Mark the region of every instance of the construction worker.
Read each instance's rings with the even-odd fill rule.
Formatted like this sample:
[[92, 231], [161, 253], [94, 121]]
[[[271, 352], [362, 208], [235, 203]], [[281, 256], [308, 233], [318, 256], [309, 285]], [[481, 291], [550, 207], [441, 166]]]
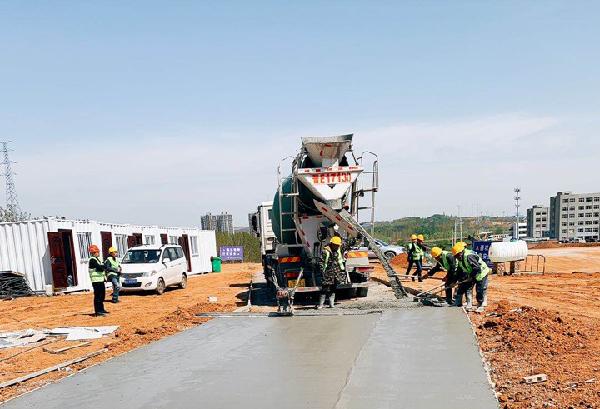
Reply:
[[430, 270], [428, 275], [431, 276], [439, 271], [445, 270], [447, 273], [444, 279], [446, 285], [445, 288], [446, 302], [451, 305], [453, 304], [453, 286], [457, 281], [457, 271], [458, 265], [457, 261], [450, 251], [445, 251], [438, 247], [433, 247], [431, 251], [431, 255], [438, 263]]
[[487, 294], [488, 276], [490, 269], [480, 255], [473, 251], [465, 248], [465, 243], [458, 243], [453, 247], [452, 252], [457, 261], [459, 269], [462, 273], [462, 277], [458, 279], [464, 282], [459, 285], [455, 306], [462, 306], [462, 294], [464, 293], [467, 298], [467, 308], [472, 309], [472, 289], [475, 285], [476, 293], [476, 297], [478, 304], [477, 312], [482, 312], [487, 305]]
[[321, 309], [324, 305], [326, 298], [328, 299], [329, 307], [333, 309], [335, 301], [335, 292], [337, 285], [346, 283], [346, 274], [343, 256], [341, 251], [342, 239], [336, 235], [331, 238], [328, 246], [324, 247], [322, 254], [322, 262], [321, 266], [322, 276], [322, 288], [317, 309]]
[[118, 255], [118, 250], [114, 247], [109, 247], [109, 256], [104, 264], [106, 273], [107, 281], [112, 283], [113, 292], [112, 295], [112, 303], [118, 303], [119, 301], [120, 280], [121, 272], [122, 271], [120, 262], [117, 257]]
[[[407, 244], [408, 267], [406, 271], [406, 275], [408, 276], [414, 264], [416, 267], [416, 271], [417, 272], [413, 273], [412, 280], [415, 281], [415, 274], [418, 278], [418, 282], [422, 282], [422, 261], [424, 253], [423, 249], [418, 243], [418, 237], [415, 233], [411, 237], [411, 243]], [[422, 239], [424, 237], [421, 235]]]
[[108, 313], [104, 308], [105, 288], [105, 282], [106, 278], [104, 265], [100, 257], [100, 253], [99, 249], [96, 245], [92, 244], [89, 248], [90, 257], [88, 265], [88, 269], [94, 293], [94, 316], [103, 316]]

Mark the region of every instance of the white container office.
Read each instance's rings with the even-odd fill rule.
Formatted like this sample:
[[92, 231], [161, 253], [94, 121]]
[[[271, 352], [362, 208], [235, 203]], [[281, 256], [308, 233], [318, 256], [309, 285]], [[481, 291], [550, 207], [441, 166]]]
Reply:
[[104, 223], [93, 221], [69, 220], [57, 218], [48, 219], [9, 223], [0, 223], [0, 271], [13, 271], [25, 274], [32, 289], [36, 291], [44, 291], [47, 285], [51, 285], [57, 290], [75, 291], [91, 289], [87, 265], [89, 258], [88, 248], [90, 244], [97, 244], [105, 258], [109, 247], [116, 246], [121, 256], [132, 246], [144, 244], [181, 244], [188, 261], [188, 270], [190, 275], [211, 272], [211, 257], [217, 255], [215, 232], [191, 228], [144, 226]]

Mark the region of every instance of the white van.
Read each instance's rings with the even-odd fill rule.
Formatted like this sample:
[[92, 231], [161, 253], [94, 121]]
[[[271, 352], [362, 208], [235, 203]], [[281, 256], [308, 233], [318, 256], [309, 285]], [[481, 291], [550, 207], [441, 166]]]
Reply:
[[130, 248], [122, 259], [121, 292], [139, 290], [154, 291], [161, 296], [167, 287], [176, 285], [183, 289], [187, 287], [187, 276], [188, 264], [181, 246], [175, 245], [144, 245]]

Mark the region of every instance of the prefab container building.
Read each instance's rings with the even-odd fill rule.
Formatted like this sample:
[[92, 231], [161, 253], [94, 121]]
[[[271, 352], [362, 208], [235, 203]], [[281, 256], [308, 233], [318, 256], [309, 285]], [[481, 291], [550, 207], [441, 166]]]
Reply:
[[101, 250], [103, 257], [107, 257], [109, 247], [116, 246], [120, 256], [124, 255], [128, 248], [143, 244], [176, 244], [181, 245], [188, 261], [188, 274], [199, 274], [211, 271], [211, 257], [217, 256], [215, 232], [191, 228], [166, 227], [103, 223], [94, 221], [79, 221], [56, 218], [47, 218], [42, 220], [8, 223], [0, 223], [0, 271], [13, 271], [25, 274], [32, 289], [36, 291], [43, 291], [46, 285], [52, 285], [55, 290], [77, 291], [92, 289], [87, 266], [90, 255], [88, 249], [90, 244], [97, 244]]

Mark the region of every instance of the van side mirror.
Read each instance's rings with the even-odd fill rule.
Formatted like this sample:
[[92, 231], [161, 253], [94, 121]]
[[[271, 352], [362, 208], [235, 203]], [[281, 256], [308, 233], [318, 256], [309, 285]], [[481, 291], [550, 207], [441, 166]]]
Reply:
[[167, 264], [171, 262], [170, 258], [166, 257], [168, 258], [163, 258], [163, 264]]

